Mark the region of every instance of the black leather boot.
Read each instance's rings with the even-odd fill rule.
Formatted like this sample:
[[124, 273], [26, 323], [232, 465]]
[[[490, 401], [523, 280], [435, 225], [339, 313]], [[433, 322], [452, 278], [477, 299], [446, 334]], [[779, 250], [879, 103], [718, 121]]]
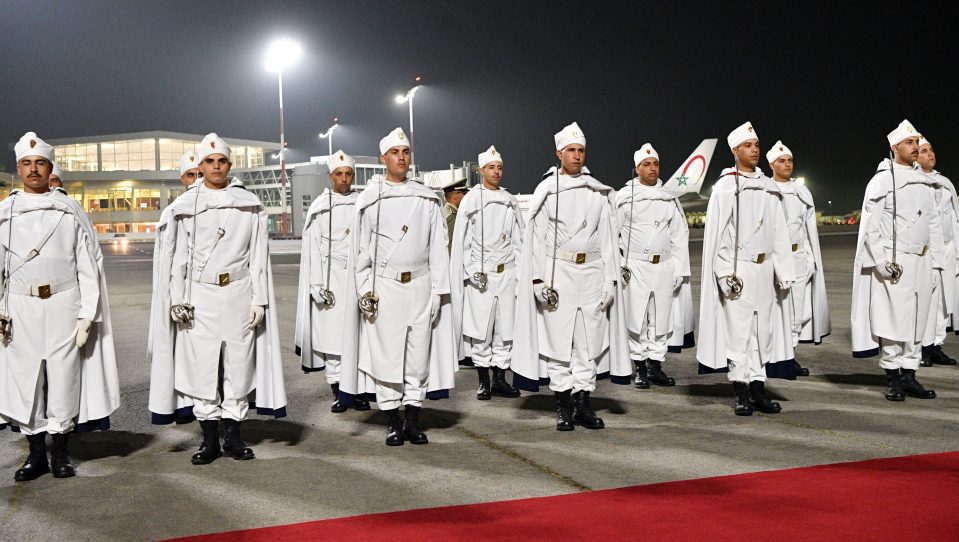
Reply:
[[928, 348], [924, 347], [922, 349], [922, 354], [921, 359], [919, 363], [920, 367], [933, 367], [934, 363], [932, 358], [933, 356], [934, 346]]
[[636, 368], [636, 374], [634, 382], [634, 386], [639, 389], [650, 389], [650, 384], [647, 369], [646, 360], [633, 360]]
[[331, 385], [331, 389], [333, 393], [334, 400], [329, 410], [333, 413], [344, 413], [347, 409], [346, 407], [340, 404], [338, 395], [339, 395], [339, 383], [335, 383]]
[[385, 442], [387, 446], [402, 446], [404, 442], [403, 429], [403, 423], [399, 414], [399, 408], [395, 409], [387, 410], [382, 411], [387, 415], [387, 436]]
[[749, 392], [751, 399], [750, 404], [754, 410], [769, 414], [781, 412], [781, 405], [777, 402], [771, 401], [766, 393], [763, 381], [752, 381], [748, 383]]
[[899, 369], [887, 369], [885, 370], [887, 381], [887, 389], [885, 393], [885, 399], [892, 401], [905, 401], [905, 396], [903, 390], [900, 372]]
[[505, 379], [506, 370], [501, 368], [493, 367], [492, 372], [493, 376], [492, 380], [491, 391], [493, 395], [509, 398], [516, 398], [520, 396], [520, 391], [511, 386]]
[[736, 398], [735, 413], [738, 416], [751, 416], [753, 412], [753, 408], [749, 400], [749, 396], [747, 384], [744, 382], [733, 382], [734, 397]]
[[478, 386], [476, 394], [477, 399], [482, 401], [491, 400], [491, 388], [489, 368], [485, 367], [477, 367], [476, 369], [478, 377]]
[[403, 435], [406, 440], [415, 445], [428, 443], [427, 435], [421, 430], [418, 424], [421, 407], [407, 405], [405, 408], [405, 420], [403, 428]]
[[927, 390], [916, 380], [915, 376], [916, 370], [900, 369], [902, 391], [911, 397], [925, 399], [934, 399], [937, 393], [933, 390]]
[[199, 422], [203, 435], [203, 441], [199, 449], [193, 455], [190, 462], [195, 465], [202, 465], [211, 463], [222, 455], [220, 446], [217, 420], [204, 420]]
[[802, 367], [798, 361], [793, 360], [795, 371], [796, 376], [809, 376], [810, 374], [809, 369]]
[[359, 411], [369, 411], [371, 408], [370, 401], [364, 398], [358, 396], [354, 398], [353, 406], [354, 410]]
[[957, 361], [946, 354], [942, 349], [941, 345], [935, 345], [932, 353], [931, 358], [932, 363], [938, 365], [943, 365], [952, 366], [957, 365]]
[[240, 421], [229, 419], [224, 419], [225, 432], [222, 452], [236, 460], [249, 460], [255, 457], [253, 450], [244, 443], [240, 436]]
[[589, 429], [604, 429], [604, 421], [595, 414], [591, 407], [590, 400], [590, 392], [586, 391], [581, 391], [573, 394], [574, 402], [574, 420]]
[[571, 390], [567, 390], [562, 392], [554, 392], [557, 400], [557, 416], [556, 429], [559, 431], [570, 431], [574, 430], [571, 397]]
[[41, 433], [34, 435], [27, 435], [26, 438], [29, 444], [29, 454], [22, 466], [15, 473], [14, 479], [18, 482], [31, 481], [49, 472], [50, 468], [47, 457], [47, 449], [45, 439], [47, 433]]
[[50, 452], [51, 458], [51, 469], [55, 478], [67, 478], [75, 476], [76, 472], [74, 467], [69, 460], [68, 451], [68, 447], [69, 433], [52, 434], [52, 444]]
[[661, 365], [662, 361], [650, 359], [646, 361], [648, 376], [648, 380], [658, 386], [669, 387], [675, 385], [675, 380], [672, 378], [667, 376], [662, 369]]

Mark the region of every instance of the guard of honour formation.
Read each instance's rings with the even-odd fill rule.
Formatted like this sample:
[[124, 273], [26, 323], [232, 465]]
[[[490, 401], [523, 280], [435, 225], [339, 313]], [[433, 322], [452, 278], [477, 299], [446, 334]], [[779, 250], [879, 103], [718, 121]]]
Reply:
[[[478, 156], [482, 184], [447, 187], [445, 200], [409, 175], [411, 153], [406, 135], [397, 127], [378, 143], [385, 174], [372, 177], [363, 191], [352, 189], [354, 159], [340, 150], [328, 159], [330, 185], [309, 207], [303, 232], [294, 346], [305, 372], [324, 371], [335, 398], [330, 411], [369, 410], [373, 400], [386, 415], [388, 447], [429, 442], [418, 420], [424, 399], [448, 398], [459, 365], [474, 365], [478, 378], [477, 399], [514, 398], [548, 385], [556, 400], [556, 430], [605, 427], [590, 405], [598, 377], [644, 389], [676, 385], [663, 369], [667, 354], [694, 345], [687, 221], [677, 197], [662, 187], [658, 152], [648, 143], [634, 153], [635, 176], [618, 191], [594, 178], [585, 166], [586, 138], [575, 122], [555, 134], [557, 165], [547, 170], [532, 196], [526, 221], [515, 197], [501, 186], [505, 160], [494, 146]], [[241, 427], [250, 410], [279, 418], [286, 415], [286, 398], [265, 207], [233, 176], [230, 145], [212, 132], [178, 163], [186, 191], [164, 210], [157, 227], [148, 349], [151, 365], [149, 408], [154, 424], [199, 421], [203, 442], [190, 461], [206, 465], [225, 454], [239, 461], [255, 455], [242, 440]], [[67, 450], [70, 432], [109, 429], [109, 417], [121, 404], [103, 260], [94, 230], [79, 204], [61, 188], [53, 148], [30, 131], [14, 147], [22, 186], [0, 203], [0, 427], [10, 426], [29, 440], [29, 454], [14, 479], [28, 482], [50, 471], [58, 479], [75, 475]], [[764, 390], [767, 377], [793, 378], [810, 374], [795, 360], [798, 343], [819, 344], [831, 331], [813, 198], [808, 189], [792, 180], [793, 152], [778, 140], [765, 155], [774, 177], [763, 175], [758, 135], [747, 121], [726, 138], [736, 164], [722, 172], [709, 200], [704, 232], [697, 359], [700, 373], [726, 372], [734, 390], [736, 416], [781, 412]], [[905, 120], [887, 136], [889, 152], [866, 187], [854, 266], [851, 320], [853, 357], [878, 356], [887, 377], [886, 400], [936, 397], [915, 378], [919, 366], [956, 364], [940, 348], [959, 308], [956, 237], [959, 232], [959, 201], [952, 183], [936, 171], [933, 147]]]

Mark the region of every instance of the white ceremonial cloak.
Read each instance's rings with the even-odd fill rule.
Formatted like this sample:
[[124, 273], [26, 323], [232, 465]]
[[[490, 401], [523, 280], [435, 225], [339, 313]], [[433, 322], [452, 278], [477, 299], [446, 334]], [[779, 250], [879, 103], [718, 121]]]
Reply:
[[951, 181], [934, 170], [927, 174], [917, 167], [916, 171], [921, 175], [928, 177], [938, 184], [937, 197], [942, 225], [944, 248], [943, 268], [941, 272], [941, 279], [933, 291], [933, 300], [930, 304], [929, 317], [923, 342], [924, 348], [933, 345], [937, 335], [940, 318], [945, 314], [947, 328], [955, 328], [952, 324], [956, 312], [957, 280], [957, 260], [959, 253], [956, 246], [959, 229], [959, 204], [954, 186]]
[[[945, 284], [943, 288], [947, 290], [944, 294], [947, 302], [951, 303], [948, 307], [950, 316], [949, 321], [949, 326], [955, 333], [959, 335], [959, 202], [955, 186], [951, 180], [934, 169], [929, 175], [949, 191], [950, 206], [953, 210], [954, 216], [952, 220], [952, 249], [955, 256], [951, 261], [947, 256], [944, 266], [943, 279], [950, 282], [949, 277], [954, 277], [950, 284]], [[944, 230], [944, 239], [947, 235]], [[947, 291], [951, 288], [951, 294]]]
[[[295, 328], [294, 351], [301, 359], [301, 366], [304, 372], [322, 371], [326, 367], [322, 359], [314, 359], [313, 352], [340, 356], [342, 352], [343, 330], [345, 318], [354, 318], [352, 311], [358, 311], [356, 291], [347, 287], [347, 261], [355, 211], [354, 206], [360, 192], [352, 190], [346, 195], [332, 193], [328, 188], [313, 201], [308, 211], [303, 230], [297, 302], [297, 312]], [[327, 284], [326, 272], [328, 263], [330, 271], [329, 289], [334, 293], [334, 306], [328, 307], [319, 304], [311, 297], [311, 288], [325, 288]], [[332, 239], [330, 231], [330, 202], [332, 198]], [[329, 245], [332, 241], [332, 262], [329, 261]]]
[[[784, 296], [773, 282], [794, 280], [793, 264], [780, 191], [775, 182], [767, 177], [757, 168], [753, 173], [739, 173], [743, 215], [761, 215], [761, 220], [755, 225], [744, 219], [740, 224], [740, 245], [747, 246], [760, 230], [772, 223], [774, 230], [770, 239], [766, 248], [771, 252], [771, 270], [747, 261], [739, 261], [737, 272], [744, 282], [743, 294], [732, 307], [743, 312], [741, 319], [745, 325], [752, 320], [755, 310], [761, 335], [771, 333], [772, 357], [766, 365], [766, 372], [769, 377], [795, 379], [794, 354], [791, 331], [791, 318]], [[732, 246], [728, 247], [730, 262], [722, 261], [723, 269], [716, 269], [724, 240], [735, 238], [736, 175], [733, 168], [726, 168], [713, 188], [707, 208], [703, 245], [699, 330], [697, 353], [700, 374], [728, 371], [726, 314], [722, 304], [727, 302], [718, 286], [717, 277], [732, 274]], [[751, 209], [747, 197], [762, 205], [762, 209]]]
[[943, 269], [945, 253], [939, 207], [934, 196], [940, 183], [908, 166], [894, 164], [897, 213], [897, 262], [904, 270], [897, 285], [879, 278], [874, 268], [892, 261], [893, 174], [890, 159], [881, 162], [866, 188], [862, 209], [853, 274], [851, 317], [853, 356], [859, 358], [877, 356], [880, 351], [879, 338], [900, 342], [921, 342], [924, 335], [932, 293], [932, 269]]
[[[371, 267], [374, 263], [372, 236], [378, 230], [380, 237], [389, 237], [393, 248], [399, 247], [407, 236], [429, 236], [429, 253], [427, 257], [428, 274], [411, 279], [411, 284], [424, 279], [428, 284], [415, 286], [441, 296], [440, 314], [431, 326], [430, 343], [421, 347], [428, 350], [427, 400], [449, 398], [449, 391], [455, 386], [454, 375], [458, 369], [449, 290], [449, 262], [447, 233], [439, 196], [414, 178], [400, 184], [385, 182], [383, 175], [374, 175], [356, 200], [347, 270], [347, 288], [353, 288], [358, 298], [372, 288]], [[358, 310], [356, 318], [348, 317], [344, 323], [344, 336], [339, 399], [342, 406], [350, 406], [358, 395], [375, 402], [375, 381], [403, 383], [403, 365], [390, 362], [404, 351], [408, 326], [420, 316], [417, 311], [395, 302], [384, 302], [386, 297], [405, 298], [410, 293], [378, 275], [376, 282], [377, 293], [390, 291], [392, 295], [381, 295], [378, 316], [373, 324]], [[393, 254], [388, 253], [387, 242], [381, 239], [377, 259], [379, 263], [390, 261]], [[381, 197], [386, 208], [388, 203], [396, 212], [382, 212], [379, 216], [380, 223], [377, 229], [377, 207]], [[371, 325], [382, 326], [375, 330], [368, 330]]]
[[[64, 267], [62, 255], [68, 252], [73, 263], [73, 273], [81, 288], [96, 292], [95, 296], [86, 299], [82, 305], [76, 288], [56, 294], [45, 300], [28, 296], [14, 295], [10, 297], [8, 309], [13, 319], [13, 341], [6, 345], [0, 345], [0, 430], [9, 423], [26, 422], [31, 415], [40, 367], [39, 358], [46, 358], [51, 351], [35, 350], [40, 343], [59, 351], [78, 356], [79, 376], [79, 398], [74, 418], [77, 432], [110, 429], [109, 415], [120, 406], [120, 393], [110, 309], [102, 256], [93, 226], [78, 202], [57, 189], [45, 195], [25, 195], [17, 188], [0, 205], [0, 243], [7, 252], [12, 217], [15, 231], [19, 220], [34, 221], [41, 214], [65, 213], [53, 234], [32, 261], [9, 277], [11, 286], [20, 283], [43, 283], [57, 275], [39, 276], [40, 272], [61, 273]], [[77, 317], [89, 318], [93, 322], [87, 342], [77, 353], [74, 343]], [[21, 334], [21, 340], [17, 342], [17, 329], [30, 320], [45, 322], [42, 336], [34, 337], [29, 334]], [[32, 249], [46, 232], [45, 227], [30, 244]], [[15, 254], [9, 261], [17, 266], [20, 258]], [[21, 273], [35, 273], [28, 277]], [[51, 401], [65, 398], [47, 398]]]
[[[153, 280], [153, 301], [151, 309], [152, 340], [151, 359], [151, 380], [149, 406], [154, 424], [185, 423], [193, 420], [193, 397], [213, 399], [218, 379], [216, 375], [198, 372], [186, 364], [188, 356], [212, 355], [219, 360], [220, 342], [205, 346], [202, 340], [186, 339], [170, 317], [170, 306], [183, 300], [179, 298], [189, 279], [189, 258], [179, 266], [185, 246], [176, 246], [193, 233], [183, 220], [191, 222], [209, 211], [221, 211], [231, 221], [249, 222], [255, 237], [249, 241], [248, 262], [236, 262], [249, 267], [249, 276], [222, 287], [198, 282], [193, 282], [190, 301], [199, 311], [226, 310], [238, 312], [229, 322], [218, 322], [225, 327], [236, 327], [237, 343], [242, 343], [251, 304], [263, 305], [265, 309], [263, 321], [252, 333], [252, 374], [247, 377], [239, 374], [234, 394], [247, 397], [258, 413], [278, 418], [286, 416], [286, 399], [272, 271], [267, 243], [258, 244], [259, 236], [266, 236], [267, 218], [264, 206], [254, 194], [246, 190], [237, 178], [232, 178], [227, 189], [214, 192], [201, 183], [195, 184], [172, 203], [166, 221], [158, 224], [160, 254], [154, 256], [161, 260]], [[199, 239], [194, 264], [194, 269], [207, 257], [212, 239]], [[228, 243], [215, 249], [215, 255], [230, 257], [230, 243], [242, 242], [234, 237]], [[222, 299], [215, 288], [232, 289], [229, 299]], [[252, 281], [257, 281], [265, 288], [251, 288]], [[205, 272], [220, 272], [224, 269], [210, 269]], [[177, 352], [181, 347], [192, 351]]]
[[[455, 337], [465, 336], [480, 341], [487, 337], [491, 313], [495, 306], [499, 314], [503, 341], [513, 341], [515, 304], [517, 283], [517, 267], [520, 259], [524, 226], [517, 199], [505, 189], [490, 190], [476, 184], [464, 197], [459, 206], [452, 240], [450, 282]], [[486, 258], [482, 268], [488, 278], [488, 288], [482, 292], [468, 282], [475, 272], [481, 271], [480, 260]], [[470, 356], [463, 341], [458, 339], [458, 361]], [[475, 240], [484, 238], [482, 249]], [[503, 265], [503, 273], [496, 272], [499, 265]], [[480, 213], [480, 199], [484, 208]]]
[[[800, 343], [821, 344], [823, 338], [831, 334], [831, 319], [825, 285], [824, 270], [818, 233], [814, 200], [808, 188], [792, 181], [784, 184], [778, 183], [785, 199], [794, 195], [804, 206], [802, 233], [804, 248], [808, 253], [814, 267], [812, 280], [804, 285], [793, 284], [793, 288], [800, 287], [808, 287], [805, 298], [811, 303], [812, 311], [812, 319], [801, 328], [799, 339]], [[787, 216], [787, 222], [793, 219]]]
[[[539, 337], [540, 328], [544, 325], [544, 310], [534, 298], [533, 278], [541, 278], [548, 286], [550, 282], [553, 236], [536, 228], [536, 218], [548, 217], [552, 210], [546, 210], [549, 195], [557, 196], [555, 165], [544, 174], [530, 201], [529, 216], [524, 233], [520, 263], [511, 369], [514, 373], [514, 387], [536, 393], [540, 386], [550, 383], [546, 364], [541, 356], [549, 337]], [[629, 355], [617, 239], [618, 233], [615, 215], [615, 191], [589, 175], [589, 171], [584, 166], [582, 175], [575, 177], [559, 175], [559, 195], [570, 190], [582, 189], [583, 196], [593, 196], [601, 201], [601, 211], [594, 226], [600, 251], [598, 262], [602, 265], [604, 279], [614, 283], [614, 298], [606, 312], [602, 351], [596, 352], [597, 378], [609, 377], [613, 383], [629, 385], [633, 369]], [[563, 262], [557, 261], [556, 287], [560, 297], [559, 307], [563, 306], [564, 292], [567, 297], [584, 292], [586, 288], [602, 288], [602, 284], [585, 285], [569, 279], [560, 270]], [[562, 319], [569, 329], [567, 336], [571, 342], [576, 307], [572, 308], [573, 315]], [[560, 240], [561, 245], [581, 230], [590, 230], [587, 225], [566, 233]], [[588, 331], [590, 323], [584, 310], [583, 318]], [[589, 349], [593, 355], [598, 345], [590, 344]], [[583, 206], [592, 202], [592, 198], [584, 197]]]
[[[654, 300], [656, 307], [656, 330], [667, 330], [667, 345], [673, 353], [694, 345], [688, 243], [689, 235], [686, 217], [676, 196], [662, 188], [662, 183], [659, 179], [656, 186], [646, 186], [634, 177], [617, 193], [617, 211], [620, 257], [631, 270], [632, 280], [623, 286], [626, 302], [627, 326], [629, 331], [638, 334], [642, 329], [650, 299]], [[652, 263], [648, 260], [652, 254], [668, 254], [668, 258]], [[673, 289], [673, 277], [684, 277], [679, 289]], [[628, 252], [630, 261], [626, 261], [628, 243], [633, 245]]]

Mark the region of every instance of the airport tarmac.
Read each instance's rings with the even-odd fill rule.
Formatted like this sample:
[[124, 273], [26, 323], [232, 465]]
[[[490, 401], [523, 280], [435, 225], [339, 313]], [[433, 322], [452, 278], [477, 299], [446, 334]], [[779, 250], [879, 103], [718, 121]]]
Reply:
[[[883, 399], [884, 377], [876, 358], [858, 361], [850, 356], [849, 310], [855, 227], [824, 228], [821, 237], [833, 332], [821, 346], [800, 345], [796, 356], [813, 374], [795, 381], [769, 381], [770, 394], [784, 406], [781, 415], [733, 416], [731, 388], [724, 375], [697, 376], [694, 348], [668, 358], [664, 368], [678, 381], [675, 387], [644, 390], [600, 382], [593, 404], [607, 423], [604, 431], [555, 432], [553, 396], [544, 388], [542, 394], [480, 402], [475, 399], [476, 374], [469, 369], [458, 371], [456, 394], [449, 400], [426, 403], [423, 415], [429, 446], [384, 447], [384, 417], [377, 411], [330, 414], [331, 393], [322, 372], [304, 375], [292, 350], [298, 259], [293, 242], [278, 242], [273, 260], [289, 405], [287, 419], [273, 420], [253, 416], [244, 425], [244, 436], [258, 455], [254, 461], [239, 462], [225, 457], [208, 466], [191, 466], [190, 457], [200, 442], [198, 425], [152, 426], [147, 408], [149, 382], [146, 337], [151, 290], [152, 244], [104, 245], [123, 400], [109, 432], [75, 435], [70, 445], [79, 476], [61, 481], [48, 475], [30, 483], [14, 484], [12, 475], [26, 455], [26, 443], [18, 433], [0, 432], [0, 540], [148, 540], [378, 512], [549, 495], [667, 481], [959, 449], [959, 367], [920, 368], [919, 380], [939, 393], [938, 399], [892, 403]], [[702, 230], [694, 230], [690, 245], [697, 316]], [[959, 338], [950, 335], [944, 351], [959, 358]]]

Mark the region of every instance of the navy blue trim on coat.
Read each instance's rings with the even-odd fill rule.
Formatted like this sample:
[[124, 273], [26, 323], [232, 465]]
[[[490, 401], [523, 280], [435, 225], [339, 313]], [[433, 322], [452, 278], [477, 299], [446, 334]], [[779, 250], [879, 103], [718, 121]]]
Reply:
[[690, 331], [684, 335], [683, 344], [680, 346], [668, 346], [667, 350], [671, 353], [680, 353], [683, 349], [695, 347], [695, 343], [694, 332]]
[[300, 356], [302, 351], [300, 347], [298, 346], [294, 346], [294, 352], [296, 356]]
[[177, 409], [174, 413], [168, 414], [164, 414], [151, 412], [151, 424], [156, 425], [167, 425], [172, 423], [181, 424], [191, 423], [196, 419], [193, 413], [193, 406], [187, 406]]
[[537, 380], [529, 379], [513, 371], [513, 386], [519, 390], [531, 392], [538, 392], [540, 387], [541, 386], [545, 386], [549, 384], [549, 378], [547, 377], [541, 378]]
[[824, 335], [819, 339], [821, 340], [799, 340], [798, 342], [801, 344], [811, 344], [818, 345], [822, 344], [822, 339], [831, 335], [831, 333], [829, 333]]
[[320, 372], [325, 371], [325, 366], [320, 368], [314, 368], [308, 367], [301, 365], [301, 368], [304, 373], [307, 374], [315, 372]]
[[348, 407], [352, 406], [356, 400], [365, 400], [369, 402], [375, 402], [377, 401], [375, 393], [354, 394], [350, 394], [341, 390], [340, 390], [337, 397], [337, 400], [341, 406]]
[[429, 400], [435, 400], [448, 399], [450, 395], [449, 389], [439, 389], [441, 390], [428, 391], [425, 397]]
[[255, 408], [257, 414], [264, 416], [271, 416], [277, 419], [286, 417], [287, 415], [286, 407], [281, 407], [277, 409], [271, 409], [263, 407], [256, 407], [255, 403], [251, 403], [249, 408]]
[[854, 358], [868, 358], [873, 357], [879, 355], [880, 351], [879, 347], [868, 350], [860, 351], [853, 351], [852, 354]]
[[716, 369], [707, 366], [700, 363], [698, 365], [698, 374], [703, 375], [707, 374], [722, 373], [728, 373], [728, 367]]
[[625, 376], [619, 376], [613, 375], [609, 371], [605, 372], [596, 374], [596, 380], [602, 380], [609, 379], [612, 383], [620, 385], [628, 385], [632, 383], [632, 379], [631, 375]]
[[74, 427], [74, 432], [80, 433], [84, 433], [96, 431], [105, 431], [110, 429], [111, 425], [109, 416], [103, 418], [94, 420], [89, 420], [86, 422], [78, 424]]
[[766, 376], [769, 378], [775, 378], [791, 380], [796, 380], [795, 359], [791, 359], [768, 363], [765, 368]]

